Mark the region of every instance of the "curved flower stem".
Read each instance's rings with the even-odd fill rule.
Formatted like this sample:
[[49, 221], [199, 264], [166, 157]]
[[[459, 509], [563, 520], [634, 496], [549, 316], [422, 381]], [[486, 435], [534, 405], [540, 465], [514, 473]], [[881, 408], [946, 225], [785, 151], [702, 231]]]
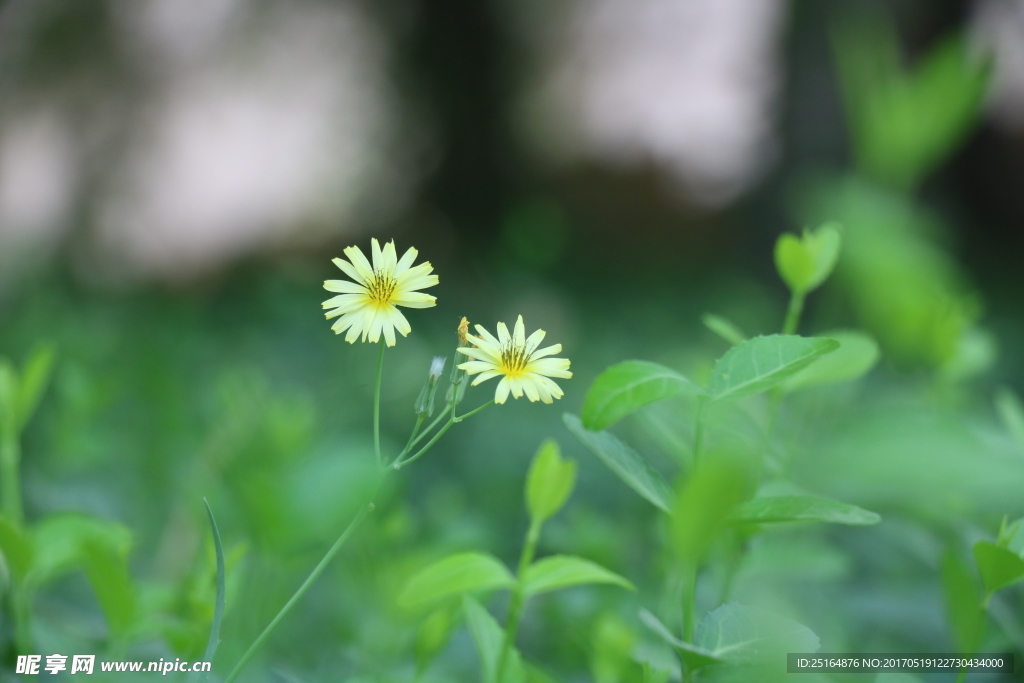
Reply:
[[505, 668], [514, 643], [522, 613], [524, 602], [524, 593], [525, 575], [532, 562], [542, 523], [538, 520], [533, 520], [528, 530], [518, 566], [517, 577], [517, 583], [513, 589], [505, 631], [505, 636], [495, 675], [496, 683], [503, 683]]
[[378, 465], [383, 468], [384, 464], [381, 458], [380, 441], [380, 399], [383, 359], [385, 346], [385, 341], [382, 336], [379, 343], [379, 350], [375, 385], [374, 400], [374, 443], [376, 458]]
[[[419, 432], [420, 428], [426, 417], [426, 414], [419, 414], [417, 420], [408, 440], [406, 445], [401, 452], [395, 459], [396, 461], [401, 459], [412, 447]], [[436, 424], [436, 420], [428, 430]]]
[[448, 416], [448, 408], [446, 407], [422, 432], [417, 435], [415, 439], [411, 440], [407, 447], [396, 460], [403, 456], [427, 436], [437, 425], [441, 420]]
[[493, 400], [459, 417], [454, 416], [455, 411], [453, 406], [449, 419], [437, 433], [432, 437], [429, 442], [413, 455], [403, 460], [399, 459], [391, 466], [394, 469], [399, 469], [413, 462], [421, 457], [438, 441], [451, 426], [466, 419], [488, 407], [494, 403]]
[[804, 293], [793, 292], [790, 301], [783, 327], [782, 333], [788, 335], [796, 334], [799, 324], [800, 316], [801, 316], [805, 297]]
[[246, 665], [284, 617], [303, 596], [322, 573], [350, 536], [363, 521], [372, 508], [373, 503], [362, 505], [359, 512], [303, 583], [248, 649], [225, 680], [224, 683], [233, 683]]

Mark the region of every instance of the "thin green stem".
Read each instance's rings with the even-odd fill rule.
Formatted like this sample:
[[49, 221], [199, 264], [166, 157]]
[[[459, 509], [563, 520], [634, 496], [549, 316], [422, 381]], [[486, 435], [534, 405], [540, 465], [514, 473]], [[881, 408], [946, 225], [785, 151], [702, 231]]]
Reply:
[[505, 668], [514, 643], [521, 617], [524, 603], [524, 590], [526, 573], [533, 560], [534, 555], [542, 524], [541, 520], [532, 520], [526, 536], [517, 571], [517, 581], [511, 597], [503, 645], [496, 672], [496, 683], [503, 683]]
[[448, 408], [446, 406], [433, 421], [422, 432], [418, 434], [416, 438], [412, 440], [408, 447], [407, 452], [416, 446], [421, 441], [428, 436], [441, 420], [449, 416]]
[[[693, 641], [695, 618], [697, 568], [695, 564], [684, 567], [684, 580], [682, 602], [682, 638], [684, 642], [689, 643]], [[692, 679], [692, 671], [684, 662], [682, 682], [689, 683]]]
[[24, 516], [21, 496], [19, 467], [20, 463], [20, 445], [16, 434], [5, 433], [0, 442], [0, 480], [2, 480], [2, 508], [4, 516], [18, 529], [22, 526]]
[[14, 625], [14, 640], [18, 654], [32, 653], [35, 649], [31, 632], [31, 599], [27, 588], [19, 583], [11, 592], [11, 608]]
[[[399, 469], [413, 462], [421, 457], [442, 437], [451, 426], [468, 418], [488, 407], [494, 404], [493, 400], [461, 416], [455, 416], [453, 408], [450, 418], [444, 425], [430, 440], [430, 441], [412, 456], [403, 460], [399, 459], [391, 466], [394, 469]], [[447, 409], [445, 414], [448, 414]]]
[[223, 683], [232, 683], [284, 617], [303, 596], [322, 573], [351, 535], [365, 519], [368, 513], [372, 508], [372, 503], [362, 506], [359, 512], [305, 581], [287, 602], [245, 653]]
[[381, 338], [379, 344], [379, 348], [376, 377], [374, 396], [374, 442], [376, 458], [379, 467], [383, 467], [384, 465], [381, 455], [380, 442], [380, 401], [382, 370], [385, 345], [385, 340]]
[[789, 335], [796, 334], [804, 303], [805, 294], [801, 292], [793, 292], [791, 296], [787, 313], [783, 327], [782, 333]]
[[399, 455], [394, 459], [397, 461], [401, 459], [412, 447], [414, 443], [414, 440], [419, 432], [419, 430], [426, 418], [426, 414], [419, 414], [414, 427], [405, 446]]

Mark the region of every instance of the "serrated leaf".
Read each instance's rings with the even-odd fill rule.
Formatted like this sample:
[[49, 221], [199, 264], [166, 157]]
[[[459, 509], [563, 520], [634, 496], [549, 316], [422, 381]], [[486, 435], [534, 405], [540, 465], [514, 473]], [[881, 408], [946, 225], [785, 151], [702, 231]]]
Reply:
[[1024, 580], [1024, 559], [1015, 553], [988, 541], [979, 541], [973, 546], [974, 556], [985, 588], [986, 594], [990, 595], [999, 590]]
[[[482, 680], [486, 683], [496, 683], [496, 672], [505, 640], [505, 632], [481, 604], [469, 596], [463, 596], [463, 612], [481, 662]], [[523, 683], [525, 676], [522, 659], [518, 652], [512, 647], [506, 665], [502, 683]]]
[[640, 610], [640, 619], [648, 628], [668, 644], [674, 648], [689, 671], [695, 671], [710, 665], [723, 663], [725, 660], [709, 650], [694, 644], [688, 643], [674, 636], [664, 624], [654, 615], [646, 610]]
[[825, 498], [810, 496], [774, 496], [754, 499], [741, 504], [735, 508], [730, 516], [730, 522], [737, 524], [757, 524], [791, 522], [819, 522], [850, 525], [872, 525], [882, 520], [878, 514], [853, 505]]
[[839, 348], [839, 342], [830, 339], [787, 335], [773, 335], [756, 337], [728, 350], [715, 364], [708, 389], [713, 400], [736, 399], [761, 393], [778, 385], [822, 356]]
[[410, 579], [398, 598], [398, 603], [405, 607], [415, 607], [455, 595], [478, 591], [512, 587], [516, 581], [505, 565], [491, 555], [475, 552], [468, 552], [449, 556], [425, 568]]
[[558, 444], [552, 439], [547, 439], [541, 445], [532, 461], [527, 475], [526, 490], [526, 501], [528, 510], [532, 518], [540, 523], [547, 520], [559, 511], [572, 493], [576, 478], [576, 462], [562, 458]]
[[746, 335], [735, 325], [730, 321], [721, 316], [709, 313], [703, 315], [701, 319], [706, 328], [707, 328], [728, 343], [734, 346], [739, 344], [746, 340]]
[[820, 640], [811, 630], [798, 622], [765, 609], [730, 603], [718, 608], [706, 616], [698, 626], [695, 641], [696, 645], [727, 661], [737, 663], [756, 663], [776, 657], [781, 653], [794, 652], [816, 652], [820, 646]]
[[582, 423], [588, 430], [597, 431], [607, 428], [623, 417], [646, 405], [669, 398], [686, 395], [704, 395], [704, 389], [674, 370], [653, 362], [637, 360], [629, 360], [610, 367], [597, 377], [587, 393], [582, 413]]
[[839, 346], [836, 350], [821, 357], [786, 380], [782, 386], [785, 391], [794, 391], [822, 385], [839, 383], [855, 380], [868, 373], [877, 363], [880, 356], [879, 346], [873, 338], [863, 332], [853, 331], [832, 331], [820, 334], [820, 338], [828, 338], [839, 342]]
[[19, 432], [24, 427], [34, 414], [49, 383], [56, 354], [55, 347], [51, 344], [41, 344], [34, 348], [25, 364], [21, 374], [18, 390], [17, 415], [17, 423]]
[[633, 584], [626, 579], [588, 560], [573, 556], [557, 555], [538, 560], [526, 570], [524, 581], [524, 595], [529, 596], [579, 585], [594, 584], [608, 584], [617, 585], [630, 590], [635, 590]]
[[583, 444], [592, 453], [596, 456], [624, 482], [637, 493], [657, 507], [667, 512], [671, 511], [672, 490], [662, 476], [631, 448], [611, 434], [605, 431], [595, 432], [586, 429], [577, 416], [566, 412], [562, 417], [566, 426]]

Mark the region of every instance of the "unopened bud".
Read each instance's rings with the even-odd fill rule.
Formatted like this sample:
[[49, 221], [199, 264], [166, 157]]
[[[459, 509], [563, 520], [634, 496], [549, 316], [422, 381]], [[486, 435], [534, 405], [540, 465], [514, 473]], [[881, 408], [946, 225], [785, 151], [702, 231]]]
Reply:
[[[446, 402], [458, 404], [463, 399], [465, 392], [467, 374], [465, 370], [458, 368], [460, 364], [468, 360], [466, 356], [456, 350], [450, 378], [451, 385], [446, 394]], [[468, 347], [470, 343], [468, 338], [469, 322], [466, 317], [462, 317], [459, 325], [457, 329], [458, 343], [458, 347], [463, 348]]]
[[433, 357], [427, 379], [414, 405], [415, 414], [428, 417], [432, 414], [435, 396], [441, 376], [442, 376], [446, 360], [444, 357]]

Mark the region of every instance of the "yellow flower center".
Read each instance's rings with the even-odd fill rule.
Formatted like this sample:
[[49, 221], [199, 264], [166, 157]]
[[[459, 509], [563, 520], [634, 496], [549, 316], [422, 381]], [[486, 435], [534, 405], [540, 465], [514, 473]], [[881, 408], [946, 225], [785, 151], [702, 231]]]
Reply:
[[366, 283], [367, 295], [371, 301], [379, 306], [390, 304], [397, 285], [397, 280], [391, 276], [389, 272], [375, 271]]
[[515, 377], [523, 374], [528, 361], [525, 347], [510, 343], [501, 349], [501, 354], [500, 358], [502, 371], [506, 376]]

